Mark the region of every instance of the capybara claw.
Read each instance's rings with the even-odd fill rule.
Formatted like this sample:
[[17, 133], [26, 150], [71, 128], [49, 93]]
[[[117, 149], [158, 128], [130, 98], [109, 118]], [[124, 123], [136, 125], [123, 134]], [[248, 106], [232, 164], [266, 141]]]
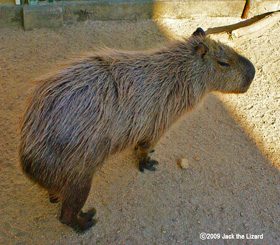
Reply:
[[51, 203], [58, 203], [59, 202], [59, 198], [57, 197], [50, 197], [49, 199]]
[[80, 223], [76, 225], [72, 226], [76, 231], [76, 232], [81, 233], [85, 232], [86, 231], [95, 225], [98, 221], [97, 219], [93, 219], [90, 221], [86, 221], [82, 223]]
[[139, 162], [139, 168], [141, 172], [144, 172], [144, 168], [145, 169], [152, 171], [155, 171], [156, 169], [154, 165], [158, 165], [159, 164], [158, 161], [154, 160], [147, 159], [149, 160], [143, 160]]
[[60, 200], [59, 196], [53, 192], [49, 192], [49, 201], [52, 203], [58, 203]]
[[84, 213], [85, 212], [80, 211], [77, 217], [73, 220], [66, 220], [62, 218], [60, 218], [60, 220], [62, 223], [72, 227], [75, 231], [80, 233], [83, 232], [84, 232], [89, 229], [96, 224], [98, 220], [92, 218], [95, 216], [96, 210], [93, 208], [88, 211]]
[[79, 216], [81, 218], [85, 220], [86, 221], [91, 221], [93, 217], [94, 217], [96, 213], [96, 209], [94, 208], [90, 209], [89, 211], [85, 212], [80, 211]]

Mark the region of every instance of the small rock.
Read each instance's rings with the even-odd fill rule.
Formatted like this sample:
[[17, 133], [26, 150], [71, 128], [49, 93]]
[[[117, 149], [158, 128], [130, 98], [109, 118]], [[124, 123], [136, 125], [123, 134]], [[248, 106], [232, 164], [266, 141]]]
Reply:
[[164, 235], [166, 232], [166, 231], [162, 226], [161, 231]]
[[187, 159], [182, 158], [182, 159], [179, 160], [179, 165], [180, 163], [181, 168], [187, 169], [189, 167], [189, 163]]

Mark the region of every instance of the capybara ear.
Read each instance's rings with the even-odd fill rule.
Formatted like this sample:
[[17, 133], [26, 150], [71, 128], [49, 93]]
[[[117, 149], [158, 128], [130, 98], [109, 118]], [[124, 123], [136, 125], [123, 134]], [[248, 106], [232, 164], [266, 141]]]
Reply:
[[193, 33], [193, 36], [200, 36], [205, 37], [206, 35], [203, 29], [199, 27], [200, 28], [196, 28], [198, 29]]
[[202, 58], [204, 58], [207, 53], [209, 49], [204, 43], [200, 42], [195, 48], [195, 53], [197, 54]]

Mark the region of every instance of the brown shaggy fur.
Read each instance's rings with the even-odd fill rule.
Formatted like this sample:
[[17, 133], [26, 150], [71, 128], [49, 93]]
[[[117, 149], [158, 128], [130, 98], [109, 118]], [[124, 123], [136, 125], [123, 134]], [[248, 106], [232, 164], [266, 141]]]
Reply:
[[84, 230], [96, 223], [92, 219], [94, 212], [86, 218], [87, 213], [80, 212], [87, 198], [93, 174], [108, 156], [132, 146], [138, 146], [139, 161], [144, 163], [148, 169], [154, 170], [153, 166], [149, 166], [157, 163], [148, 159], [147, 154], [167, 129], [180, 117], [200, 102], [204, 96], [213, 91], [241, 93], [248, 89], [255, 73], [252, 63], [224, 44], [212, 40], [206, 37], [202, 29], [198, 29], [191, 37], [182, 41], [174, 41], [159, 49], [142, 52], [129, 52], [113, 50], [102, 50], [73, 61], [40, 81], [31, 98], [23, 118], [21, 130], [20, 156], [22, 169], [28, 177], [49, 191], [52, 202], [56, 201], [58, 197], [63, 201], [61, 221], [79, 230]]

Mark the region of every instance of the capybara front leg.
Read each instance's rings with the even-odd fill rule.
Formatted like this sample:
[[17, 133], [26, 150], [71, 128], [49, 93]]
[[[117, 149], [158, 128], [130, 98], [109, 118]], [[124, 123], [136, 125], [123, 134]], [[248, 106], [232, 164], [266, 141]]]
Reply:
[[96, 212], [94, 208], [93, 208], [86, 212], [82, 212], [81, 210], [85, 203], [89, 193], [91, 185], [91, 178], [85, 178], [82, 182], [72, 185], [69, 189], [70, 195], [68, 194], [66, 198], [62, 201], [62, 207], [60, 219], [62, 223], [66, 224], [72, 227], [76, 230], [80, 232], [85, 231], [91, 227], [96, 224], [97, 221], [93, 218]]
[[150, 153], [154, 152], [153, 147], [153, 145], [149, 143], [141, 143], [136, 147], [137, 151], [137, 156], [139, 160], [139, 168], [141, 172], [144, 172], [144, 169], [151, 170], [149, 171], [154, 171], [156, 170], [155, 165], [158, 165], [158, 161], [150, 159], [151, 158], [147, 155]]

